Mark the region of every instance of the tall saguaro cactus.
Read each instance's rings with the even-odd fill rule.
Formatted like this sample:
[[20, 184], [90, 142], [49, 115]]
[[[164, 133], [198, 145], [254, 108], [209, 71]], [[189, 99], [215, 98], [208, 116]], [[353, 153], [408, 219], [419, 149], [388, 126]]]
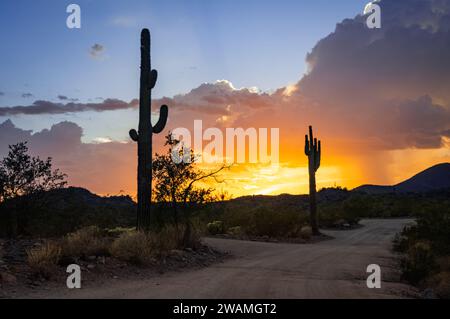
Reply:
[[150, 46], [150, 33], [148, 29], [143, 29], [141, 33], [141, 63], [140, 86], [139, 119], [139, 124], [138, 133], [135, 129], [130, 130], [129, 134], [132, 140], [138, 143], [138, 200], [137, 223], [137, 229], [147, 231], [150, 225], [151, 207], [152, 175], [152, 135], [160, 133], [164, 128], [166, 124], [168, 116], [168, 106], [162, 105], [160, 109], [160, 116], [156, 125], [152, 127], [151, 120], [151, 91], [155, 86], [157, 78], [157, 71], [151, 69]]
[[305, 154], [308, 158], [309, 178], [309, 187], [310, 209], [310, 222], [313, 234], [316, 235], [320, 234], [318, 224], [317, 208], [316, 197], [316, 181], [315, 174], [320, 166], [321, 156], [321, 141], [313, 137], [313, 133], [312, 126], [309, 126], [309, 139], [307, 134], [305, 137]]

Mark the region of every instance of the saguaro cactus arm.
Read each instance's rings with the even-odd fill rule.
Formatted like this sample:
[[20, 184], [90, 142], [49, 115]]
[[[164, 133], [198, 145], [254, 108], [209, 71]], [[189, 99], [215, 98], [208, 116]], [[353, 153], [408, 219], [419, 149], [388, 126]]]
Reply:
[[155, 126], [152, 127], [152, 132], [156, 134], [161, 133], [164, 128], [167, 122], [168, 116], [168, 106], [166, 105], [162, 105], [160, 109], [160, 113], [158, 121]]
[[[158, 121], [155, 126], [152, 127], [152, 133], [157, 134], [161, 133], [163, 129], [164, 129], [167, 122], [168, 116], [168, 106], [166, 105], [162, 105], [160, 109], [160, 116]], [[131, 129], [129, 133], [130, 138], [137, 143], [139, 139], [139, 135], [135, 129]]]
[[129, 132], [129, 135], [131, 139], [135, 142], [138, 142], [139, 138], [139, 136], [136, 130], [135, 129], [131, 129]]
[[151, 70], [150, 74], [150, 78], [149, 83], [150, 87], [148, 88], [152, 89], [154, 88], [157, 80], [158, 74], [157, 70]]
[[308, 156], [310, 155], [310, 148], [309, 146], [308, 135], [305, 135], [305, 155]]
[[320, 166], [321, 158], [321, 142], [319, 139], [318, 143], [317, 154], [316, 152], [315, 159], [315, 171], [317, 171]]

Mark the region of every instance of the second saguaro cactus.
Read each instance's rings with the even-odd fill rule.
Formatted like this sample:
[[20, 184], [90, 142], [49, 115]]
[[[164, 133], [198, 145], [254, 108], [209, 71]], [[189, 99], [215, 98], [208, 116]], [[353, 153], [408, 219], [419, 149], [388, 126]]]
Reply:
[[137, 225], [137, 229], [143, 231], [148, 231], [150, 226], [151, 206], [152, 176], [152, 135], [162, 132], [166, 124], [168, 116], [168, 106], [162, 105], [160, 109], [160, 115], [155, 127], [151, 123], [151, 91], [155, 86], [157, 78], [157, 71], [151, 69], [150, 46], [150, 33], [148, 29], [143, 29], [141, 33], [141, 63], [140, 86], [139, 115], [139, 122], [138, 133], [135, 129], [130, 130], [129, 134], [132, 140], [138, 143], [138, 190]]
[[316, 172], [320, 166], [321, 156], [321, 141], [313, 137], [313, 131], [312, 126], [309, 126], [309, 137], [305, 134], [305, 154], [308, 158], [309, 180], [309, 186], [310, 208], [310, 222], [313, 234], [318, 235], [320, 234], [318, 224], [317, 208], [316, 195], [316, 180], [315, 176]]

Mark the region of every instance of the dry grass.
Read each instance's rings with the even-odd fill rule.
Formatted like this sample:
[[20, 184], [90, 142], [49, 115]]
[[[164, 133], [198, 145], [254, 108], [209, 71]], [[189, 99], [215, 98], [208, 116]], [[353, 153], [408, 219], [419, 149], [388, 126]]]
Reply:
[[135, 264], [145, 264], [149, 263], [152, 259], [153, 255], [151, 241], [149, 240], [149, 236], [142, 232], [133, 231], [129, 231], [121, 234], [112, 244], [110, 248], [110, 252], [112, 256], [121, 260], [129, 262]]
[[450, 299], [450, 272], [446, 271], [442, 271], [430, 277], [426, 282], [425, 286], [428, 287], [432, 288], [438, 297], [444, 299]]
[[432, 282], [430, 286], [435, 288], [436, 294], [441, 298], [446, 299], [450, 299], [450, 256], [443, 256], [439, 258], [438, 257], [437, 261], [440, 271], [439, 273], [431, 277], [430, 282]]
[[437, 295], [441, 298], [446, 299], [450, 299], [450, 272], [442, 272], [437, 275], [438, 279], [438, 284], [436, 290]]
[[108, 238], [105, 238], [98, 227], [92, 226], [82, 228], [74, 232], [67, 235], [64, 240], [63, 245], [63, 254], [66, 256], [77, 257], [98, 256], [102, 256], [108, 254], [109, 248], [109, 242]]
[[445, 271], [450, 272], [450, 256], [442, 256], [438, 258], [437, 259], [437, 263], [441, 271]]
[[300, 229], [300, 237], [303, 239], [307, 240], [311, 239], [312, 235], [312, 228], [309, 226], [305, 226]]
[[112, 244], [110, 250], [111, 255], [116, 258], [135, 264], [146, 264], [152, 262], [155, 258], [163, 256], [172, 250], [181, 249], [188, 247], [192, 248], [196, 248], [200, 242], [200, 238], [195, 228], [192, 228], [191, 234], [187, 240], [187, 242], [183, 242], [183, 235], [185, 230], [185, 226], [178, 226], [178, 227], [170, 225], [165, 227], [158, 232], [151, 232], [147, 234], [143, 232], [131, 231], [122, 233]]
[[214, 235], [223, 234], [225, 231], [224, 223], [221, 221], [214, 221], [210, 223], [209, 223], [206, 225], [208, 233], [212, 235]]
[[229, 234], [233, 236], [238, 237], [242, 235], [243, 234], [242, 227], [240, 226], [234, 226], [236, 227], [232, 227], [227, 230], [227, 234]]
[[156, 233], [149, 233], [149, 238], [154, 250], [157, 255], [162, 255], [167, 252], [174, 249], [184, 248], [182, 242], [182, 235], [184, 232], [184, 227], [179, 226], [177, 227], [171, 225], [163, 228], [160, 232]]
[[26, 251], [27, 255], [27, 260], [28, 264], [31, 268], [33, 273], [44, 277], [49, 278], [55, 269], [61, 256], [61, 252], [62, 250], [60, 245], [56, 243], [52, 242], [47, 242], [39, 247], [30, 249]]

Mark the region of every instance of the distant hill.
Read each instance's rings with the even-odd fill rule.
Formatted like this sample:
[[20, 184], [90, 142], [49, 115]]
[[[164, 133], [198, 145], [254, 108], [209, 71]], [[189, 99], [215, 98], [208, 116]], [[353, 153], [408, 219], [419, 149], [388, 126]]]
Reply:
[[13, 206], [18, 218], [20, 227], [19, 232], [20, 235], [35, 237], [56, 237], [61, 236], [80, 228], [84, 226], [96, 225], [102, 228], [129, 227], [135, 225], [136, 213], [136, 205], [129, 196], [116, 196], [102, 197], [92, 193], [84, 188], [74, 187], [68, 187], [16, 198], [4, 204], [0, 205], [0, 237], [10, 231], [9, 225], [8, 212]]
[[45, 193], [46, 201], [51, 203], [55, 206], [62, 207], [66, 206], [75, 202], [79, 205], [84, 205], [89, 207], [122, 208], [128, 208], [133, 209], [136, 205], [131, 198], [131, 197], [123, 195], [121, 196], [111, 196], [103, 197], [90, 192], [89, 190], [79, 187], [69, 187], [60, 189], [52, 190]]
[[[265, 207], [276, 211], [297, 210], [307, 210], [309, 206], [309, 195], [305, 194], [301, 195], [283, 194], [278, 195], [254, 195], [238, 197], [225, 202], [211, 203], [212, 207], [217, 206], [224, 205], [231, 210], [238, 210], [249, 211], [257, 207]], [[317, 199], [318, 203], [330, 203], [343, 201], [351, 195], [351, 192], [346, 189], [336, 188], [324, 188], [317, 192]]]
[[421, 172], [407, 180], [395, 185], [390, 186], [368, 185], [362, 185], [352, 190], [355, 192], [362, 192], [370, 194], [399, 193], [422, 193], [444, 189], [450, 189], [450, 163], [442, 163], [429, 168]]

